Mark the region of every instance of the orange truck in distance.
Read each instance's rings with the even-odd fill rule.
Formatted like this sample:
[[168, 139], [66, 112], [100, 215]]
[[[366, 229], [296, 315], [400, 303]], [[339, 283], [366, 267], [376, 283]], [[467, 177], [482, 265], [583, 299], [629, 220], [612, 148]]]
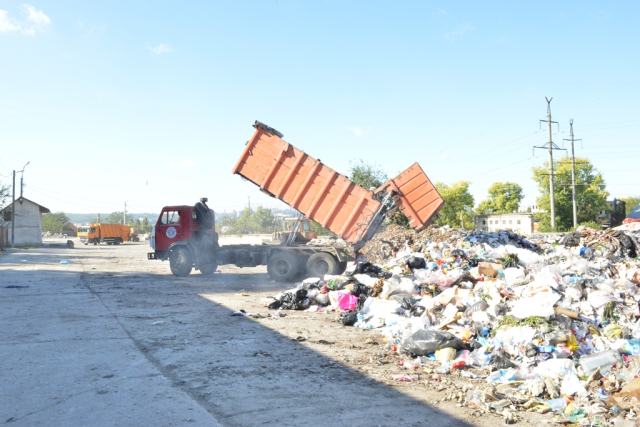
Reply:
[[92, 243], [95, 245], [102, 243], [118, 245], [121, 243], [128, 241], [135, 241], [131, 234], [131, 227], [127, 225], [113, 224], [90, 224], [86, 237], [81, 235], [81, 242], [86, 245]]

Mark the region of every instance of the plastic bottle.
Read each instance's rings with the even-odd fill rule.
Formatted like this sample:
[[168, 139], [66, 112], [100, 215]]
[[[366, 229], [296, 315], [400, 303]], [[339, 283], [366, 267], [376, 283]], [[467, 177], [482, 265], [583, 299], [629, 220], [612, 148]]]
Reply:
[[586, 376], [590, 376], [599, 366], [601, 369], [601, 374], [605, 375], [610, 372], [611, 369], [614, 364], [622, 362], [622, 358], [616, 350], [609, 350], [591, 354], [580, 358], [580, 363]]
[[555, 399], [546, 401], [546, 405], [550, 407], [552, 411], [557, 412], [561, 412], [567, 405], [565, 398], [559, 398]]
[[626, 353], [630, 355], [636, 356], [640, 355], [640, 339], [629, 339], [627, 340], [623, 340], [622, 348], [625, 352]]

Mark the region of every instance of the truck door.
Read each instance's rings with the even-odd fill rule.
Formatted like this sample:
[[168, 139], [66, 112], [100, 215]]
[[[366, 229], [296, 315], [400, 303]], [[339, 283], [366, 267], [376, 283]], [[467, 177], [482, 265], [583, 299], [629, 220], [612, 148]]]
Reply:
[[172, 243], [183, 240], [183, 227], [180, 215], [180, 211], [176, 210], [170, 210], [163, 212], [156, 227], [156, 234], [155, 239], [156, 247], [156, 251], [166, 251]]

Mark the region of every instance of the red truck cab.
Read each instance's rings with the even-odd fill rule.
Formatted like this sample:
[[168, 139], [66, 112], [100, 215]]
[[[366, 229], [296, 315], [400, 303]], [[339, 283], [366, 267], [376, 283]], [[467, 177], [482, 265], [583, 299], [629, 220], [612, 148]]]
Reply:
[[[155, 225], [152, 230], [150, 245], [154, 251], [148, 254], [148, 259], [169, 260], [175, 275], [187, 275], [193, 266], [204, 274], [210, 274], [216, 271], [217, 265], [209, 259], [202, 256], [195, 246], [218, 247], [215, 229], [215, 216], [214, 211], [208, 208], [206, 204], [207, 199], [204, 198], [194, 206], [183, 205], [171, 206], [165, 206], [162, 210]], [[187, 274], [176, 274], [175, 270], [179, 272], [184, 272]]]

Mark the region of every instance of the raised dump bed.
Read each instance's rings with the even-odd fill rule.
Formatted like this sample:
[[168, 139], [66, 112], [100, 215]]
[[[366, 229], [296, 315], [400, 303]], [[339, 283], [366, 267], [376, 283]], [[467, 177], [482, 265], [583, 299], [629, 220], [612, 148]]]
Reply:
[[247, 144], [232, 172], [240, 175], [259, 186], [262, 191], [282, 201], [320, 224], [348, 242], [354, 244], [362, 241], [364, 237], [372, 235], [374, 231], [371, 227], [378, 227], [381, 222], [373, 220], [382, 207], [382, 194], [379, 198], [374, 195], [384, 190], [392, 197], [396, 204], [409, 218], [411, 226], [417, 229], [425, 228], [445, 203], [417, 163], [373, 192], [365, 189], [284, 140], [279, 132], [261, 123], [255, 122], [256, 131]]

